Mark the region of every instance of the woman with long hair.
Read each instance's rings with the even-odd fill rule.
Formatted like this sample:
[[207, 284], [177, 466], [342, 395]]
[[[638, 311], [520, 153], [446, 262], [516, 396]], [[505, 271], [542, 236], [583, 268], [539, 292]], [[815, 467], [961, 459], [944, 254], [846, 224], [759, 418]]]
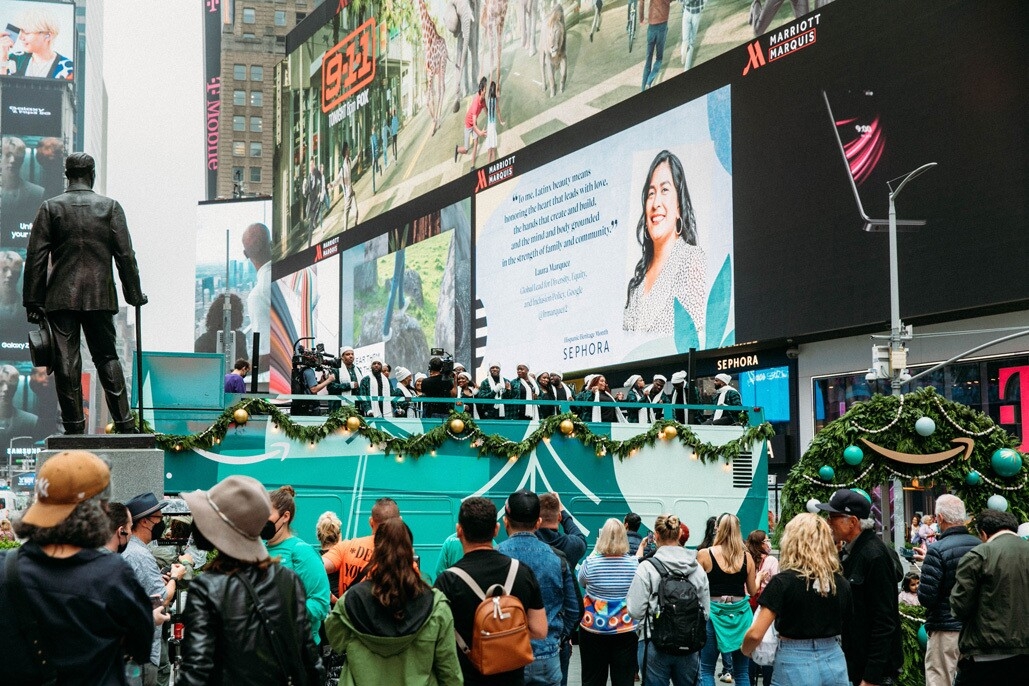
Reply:
[[365, 579], [348, 590], [325, 622], [326, 632], [334, 650], [347, 656], [339, 682], [361, 686], [365, 684], [392, 684], [408, 686], [436, 684], [443, 686], [463, 684], [454, 638], [454, 623], [449, 604], [441, 591], [429, 588], [415, 566], [412, 533], [401, 518], [390, 518], [377, 526], [374, 536], [374, 548]]
[[853, 611], [850, 584], [844, 576], [830, 528], [822, 518], [810, 513], [801, 513], [787, 523], [780, 545], [780, 573], [773, 577], [759, 599], [760, 610], [744, 640], [744, 652], [749, 655], [758, 646], [773, 620], [779, 633], [780, 641], [774, 664], [772, 685], [847, 686], [849, 682], [846, 663], [839, 638]]
[[290, 485], [284, 485], [269, 494], [272, 508], [267, 524], [261, 534], [270, 555], [278, 558], [283, 566], [294, 571], [302, 582], [306, 596], [306, 605], [315, 642], [320, 643], [319, 633], [322, 623], [329, 612], [331, 591], [320, 554], [293, 532], [292, 527], [296, 512], [295, 491]]
[[705, 532], [701, 542], [697, 549], [698, 553], [702, 550], [709, 548], [714, 544], [716, 517], [712, 516], [707, 519], [705, 526]]
[[669, 514], [657, 516], [653, 529], [654, 537], [658, 547], [654, 555], [640, 563], [627, 595], [627, 610], [637, 622], [639, 645], [637, 653], [643, 686], [668, 686], [670, 681], [676, 685], [696, 683], [699, 666], [698, 654], [675, 655], [658, 650], [650, 641], [650, 626], [660, 607], [658, 596], [662, 572], [685, 575], [695, 588], [706, 617], [710, 611], [710, 600], [708, 578], [697, 562], [697, 553], [680, 545], [681, 530], [679, 517]]
[[[766, 533], [759, 529], [751, 532], [748, 536], [746, 543], [747, 549], [755, 563], [758, 592], [750, 597], [751, 608], [756, 611], [758, 607], [758, 602], [761, 594], [771, 579], [779, 570], [779, 561], [771, 554], [771, 543]], [[750, 667], [751, 684], [756, 683], [757, 677], [760, 673], [765, 686], [770, 684], [772, 676], [772, 666], [762, 666], [752, 661]]]
[[321, 685], [324, 676], [308, 617], [303, 586], [298, 576], [270, 556], [260, 537], [272, 511], [271, 501], [263, 485], [251, 477], [233, 475], [208, 490], [182, 493], [193, 517], [193, 537], [200, 549], [220, 551], [191, 584], [183, 617], [188, 630], [182, 643], [184, 661], [176, 683], [188, 686], [206, 686], [210, 684], [295, 684], [299, 686]]
[[594, 551], [583, 561], [578, 574], [578, 582], [585, 590], [584, 603], [585, 613], [580, 624], [579, 643], [583, 686], [603, 686], [608, 683], [609, 672], [612, 686], [632, 686], [636, 671], [637, 636], [635, 632], [637, 622], [626, 612], [626, 598], [638, 566], [636, 558], [629, 554], [629, 545], [624, 524], [615, 518], [609, 518], [600, 531]]
[[744, 635], [753, 618], [748, 596], [757, 592], [756, 566], [745, 546], [741, 533], [739, 520], [734, 514], [724, 513], [716, 519], [713, 545], [698, 555], [698, 562], [708, 575], [711, 597], [711, 611], [707, 624], [707, 641], [700, 653], [702, 686], [714, 686], [714, 672], [719, 652], [731, 654], [732, 679], [735, 686], [749, 686], [749, 660], [741, 651]]
[[692, 318], [700, 341], [704, 341], [706, 297], [706, 260], [704, 252], [697, 244], [696, 220], [680, 159], [669, 151], [663, 150], [655, 158], [650, 166], [642, 192], [643, 210], [635, 232], [642, 249], [642, 255], [629, 282], [623, 318], [623, 329], [627, 331], [656, 332], [672, 334], [674, 327], [673, 301], [678, 300]]

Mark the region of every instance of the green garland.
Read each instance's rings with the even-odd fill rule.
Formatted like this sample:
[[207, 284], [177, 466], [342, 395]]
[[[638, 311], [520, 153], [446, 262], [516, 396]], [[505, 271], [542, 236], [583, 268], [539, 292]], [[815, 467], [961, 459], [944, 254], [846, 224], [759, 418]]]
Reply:
[[925, 686], [925, 650], [918, 641], [918, 633], [924, 623], [925, 613], [925, 608], [901, 603], [899, 607], [901, 615], [902, 641], [904, 661], [898, 681], [898, 686]]
[[[437, 450], [448, 440], [471, 440], [479, 455], [514, 460], [532, 452], [541, 441], [549, 441], [552, 435], [563, 435], [561, 424], [566, 421], [571, 422], [570, 438], [576, 438], [600, 457], [610, 454], [623, 460], [660, 440], [669, 440], [667, 431], [671, 427], [676, 432], [672, 439], [692, 449], [697, 459], [704, 463], [711, 461], [731, 462], [743, 451], [749, 451], [756, 442], [767, 440], [775, 434], [769, 422], [748, 428], [743, 435], [720, 446], [704, 442], [687, 426], [672, 420], [662, 420], [654, 423], [648, 431], [623, 441], [614, 440], [591, 431], [586, 423], [572, 412], [549, 417], [541, 421], [539, 427], [522, 441], [513, 441], [498, 435], [484, 433], [469, 414], [454, 411], [439, 425], [425, 433], [401, 438], [371, 427], [354, 407], [346, 404], [334, 411], [319, 426], [298, 424], [274, 405], [263, 399], [245, 399], [227, 408], [208, 429], [191, 435], [155, 434], [158, 446], [169, 451], [207, 450], [219, 443], [236, 423], [233, 415], [241, 409], [248, 415], [267, 415], [275, 431], [281, 431], [291, 440], [315, 444], [335, 433], [349, 435], [351, 419], [357, 419], [355, 432], [387, 454], [395, 454], [400, 459], [409, 456], [416, 458]], [[465, 424], [459, 435], [450, 428], [456, 418]]]

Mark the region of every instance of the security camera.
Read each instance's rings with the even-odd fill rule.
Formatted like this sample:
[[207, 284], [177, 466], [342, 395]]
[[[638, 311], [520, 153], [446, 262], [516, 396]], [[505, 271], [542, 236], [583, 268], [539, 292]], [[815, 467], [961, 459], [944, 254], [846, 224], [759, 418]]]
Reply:
[[800, 353], [798, 347], [792, 347], [787, 348], [786, 352], [786, 356], [790, 359], [798, 359]]

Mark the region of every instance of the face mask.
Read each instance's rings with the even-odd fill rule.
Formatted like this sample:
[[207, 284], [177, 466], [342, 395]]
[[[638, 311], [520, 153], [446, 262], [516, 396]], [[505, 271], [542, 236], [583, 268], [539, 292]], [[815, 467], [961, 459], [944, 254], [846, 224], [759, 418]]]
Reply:
[[280, 528], [277, 524], [282, 520], [282, 516], [278, 520], [266, 522], [260, 534], [262, 539], [268, 541], [275, 537]]
[[165, 524], [163, 520], [153, 525], [151, 529], [151, 540], [157, 540], [161, 538], [161, 536], [165, 530]]
[[191, 524], [191, 536], [194, 543], [199, 550], [206, 551], [215, 550], [216, 546], [208, 540], [198, 528], [197, 529], [195, 522]]
[[130, 536], [119, 534], [119, 544], [117, 548], [117, 553], [122, 554], [127, 548], [129, 537]]

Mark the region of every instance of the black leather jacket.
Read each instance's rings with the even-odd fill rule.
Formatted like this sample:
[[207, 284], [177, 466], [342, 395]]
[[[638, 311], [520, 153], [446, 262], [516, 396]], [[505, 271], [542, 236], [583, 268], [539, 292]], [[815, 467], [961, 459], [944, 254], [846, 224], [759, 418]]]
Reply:
[[[95, 193], [82, 181], [71, 182], [66, 192], [44, 202], [37, 213], [30, 236], [24, 271], [23, 305], [48, 310], [118, 312], [118, 304], [111, 261], [117, 265], [126, 301], [131, 305], [140, 305], [144, 302], [137, 265], [123, 210], [118, 202]], [[50, 260], [54, 267], [47, 272]]]
[[293, 684], [300, 686], [315, 686], [323, 683], [323, 670], [312, 635], [305, 605], [305, 594], [299, 578], [292, 571], [278, 564], [274, 564], [265, 571], [250, 567], [231, 575], [209, 572], [200, 575], [190, 586], [184, 617], [183, 668], [176, 683], [191, 686], [220, 684], [225, 686], [252, 685], [280, 685], [288, 683], [269, 635], [239, 575], [247, 575], [275, 631], [275, 639], [292, 672]]

